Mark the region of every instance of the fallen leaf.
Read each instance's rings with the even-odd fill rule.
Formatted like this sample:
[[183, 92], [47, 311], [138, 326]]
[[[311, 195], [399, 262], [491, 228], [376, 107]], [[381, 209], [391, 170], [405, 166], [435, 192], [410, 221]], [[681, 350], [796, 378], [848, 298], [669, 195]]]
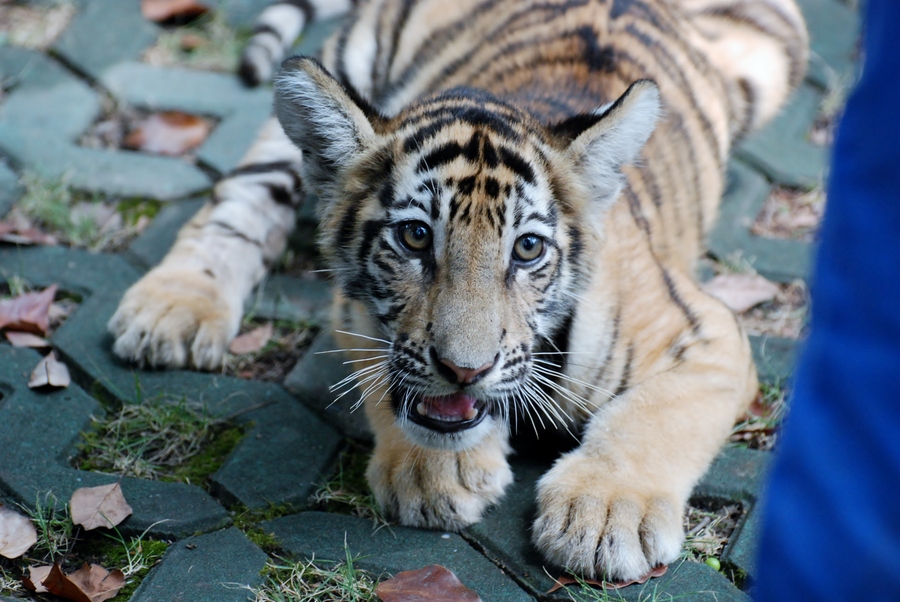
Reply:
[[4, 329], [28, 332], [41, 335], [46, 334], [49, 324], [48, 312], [57, 290], [57, 286], [53, 285], [40, 292], [23, 294], [11, 299], [0, 301], [0, 329]]
[[637, 579], [629, 581], [612, 582], [589, 579], [578, 579], [568, 575], [563, 575], [557, 578], [553, 586], [545, 593], [550, 594], [565, 586], [569, 585], [582, 583], [598, 587], [607, 590], [613, 590], [620, 589], [635, 584], [641, 584], [645, 583], [651, 578], [663, 576], [667, 571], [668, 565], [660, 565], [650, 570], [648, 573]]
[[175, 156], [181, 155], [203, 143], [210, 131], [210, 126], [207, 120], [200, 117], [179, 112], [172, 111], [151, 114], [136, 128], [129, 133], [125, 140], [125, 146], [146, 152]]
[[125, 499], [119, 483], [115, 483], [107, 485], [76, 489], [70, 501], [70, 509], [72, 522], [77, 525], [82, 525], [87, 531], [100, 527], [110, 528], [116, 526], [132, 514], [132, 509]]
[[57, 388], [67, 388], [71, 382], [70, 375], [67, 366], [56, 358], [55, 353], [52, 351], [40, 361], [32, 372], [31, 377], [28, 383], [28, 387], [33, 389], [47, 386]]
[[29, 566], [29, 577], [22, 577], [21, 581], [25, 588], [35, 593], [47, 593], [48, 590], [44, 587], [43, 582], [47, 577], [54, 566], [46, 565], [48, 566]]
[[8, 331], [4, 334], [13, 347], [20, 347], [40, 349], [46, 349], [51, 347], [50, 342], [43, 338], [33, 334], [29, 333], [14, 331]]
[[58, 243], [56, 238], [34, 227], [22, 227], [5, 222], [0, 221], [0, 241], [20, 245], [54, 245]]
[[255, 352], [261, 350], [269, 341], [272, 337], [274, 333], [273, 325], [269, 322], [261, 326], [247, 332], [234, 338], [229, 345], [229, 352], [236, 355], [241, 355]]
[[384, 602], [418, 602], [426, 600], [430, 602], [480, 602], [481, 598], [472, 590], [463, 585], [451, 571], [440, 565], [430, 565], [421, 569], [401, 572], [394, 577], [376, 585], [375, 594]]
[[191, 19], [209, 11], [209, 7], [195, 0], [141, 0], [141, 11], [144, 18], [156, 22], [163, 22], [172, 19]]
[[702, 285], [704, 291], [720, 300], [736, 313], [742, 313], [759, 304], [774, 299], [781, 289], [774, 283], [757, 274], [723, 274], [715, 277]]
[[63, 576], [61, 571], [51, 571], [51, 575], [44, 582], [48, 592], [75, 602], [102, 602], [115, 596], [125, 583], [124, 573], [117, 569], [110, 571], [98, 565], [84, 563], [82, 567], [74, 572]]
[[8, 507], [0, 504], [0, 555], [10, 559], [18, 558], [34, 545], [37, 540], [37, 532], [31, 520]]

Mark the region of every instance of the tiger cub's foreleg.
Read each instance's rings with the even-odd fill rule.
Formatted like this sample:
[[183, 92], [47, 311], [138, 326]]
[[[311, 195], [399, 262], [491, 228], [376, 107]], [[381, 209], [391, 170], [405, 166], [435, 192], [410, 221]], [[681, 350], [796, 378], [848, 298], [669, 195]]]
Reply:
[[540, 480], [537, 489], [538, 516], [533, 525], [532, 539], [545, 557], [558, 566], [587, 577], [626, 581], [642, 577], [653, 567], [677, 560], [684, 538], [682, 522], [684, 508], [693, 487], [708, 468], [736, 420], [756, 394], [757, 382], [748, 344], [729, 311], [717, 301], [706, 297], [686, 278], [678, 284], [680, 294], [702, 322], [702, 337], [686, 344], [677, 359], [664, 359], [634, 356], [630, 374], [635, 384], [597, 410], [588, 423], [580, 447], [562, 456]]
[[270, 119], [240, 165], [216, 185], [212, 199], [181, 230], [174, 246], [159, 264], [128, 290], [107, 327], [115, 337], [114, 352], [124, 359], [156, 367], [213, 369], [221, 364], [227, 344], [238, 331], [245, 299], [265, 274], [268, 265], [284, 251], [287, 238], [294, 226], [296, 209], [303, 197], [299, 174], [301, 153], [284, 135], [276, 120]]

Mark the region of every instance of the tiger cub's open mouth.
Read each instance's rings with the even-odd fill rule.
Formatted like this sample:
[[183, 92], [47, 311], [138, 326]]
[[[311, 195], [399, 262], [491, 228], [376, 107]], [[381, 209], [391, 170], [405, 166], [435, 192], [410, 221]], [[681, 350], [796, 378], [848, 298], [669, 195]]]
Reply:
[[417, 396], [408, 405], [408, 417], [412, 422], [435, 431], [449, 433], [465, 430], [480, 424], [489, 413], [484, 402], [462, 392], [439, 397]]

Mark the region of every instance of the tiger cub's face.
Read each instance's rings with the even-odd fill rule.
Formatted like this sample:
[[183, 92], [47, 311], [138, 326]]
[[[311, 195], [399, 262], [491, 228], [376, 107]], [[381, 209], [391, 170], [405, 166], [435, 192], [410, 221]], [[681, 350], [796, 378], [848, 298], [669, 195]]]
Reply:
[[432, 447], [463, 449], [477, 443], [489, 430], [508, 423], [513, 412], [544, 422], [560, 419], [544, 386], [548, 377], [534, 352], [553, 337], [576, 308], [578, 293], [589, 274], [592, 250], [598, 243], [601, 215], [621, 190], [620, 166], [634, 157], [649, 136], [658, 113], [658, 96], [652, 83], [640, 84], [603, 114], [578, 117], [554, 127], [541, 126], [530, 117], [481, 93], [456, 90], [420, 103], [388, 122], [355, 100], [310, 59], [289, 60], [276, 86], [276, 111], [287, 134], [304, 152], [305, 183], [317, 191], [324, 206], [320, 244], [347, 296], [364, 302], [391, 346], [385, 359], [393, 407], [399, 425], [415, 442]]

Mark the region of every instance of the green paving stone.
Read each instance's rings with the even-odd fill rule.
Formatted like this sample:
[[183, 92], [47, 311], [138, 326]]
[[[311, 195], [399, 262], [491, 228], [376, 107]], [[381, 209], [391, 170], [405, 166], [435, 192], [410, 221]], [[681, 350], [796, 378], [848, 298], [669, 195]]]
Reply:
[[327, 470], [342, 441], [338, 434], [281, 388], [275, 385], [189, 371], [141, 371], [115, 358], [111, 352], [111, 336], [106, 333], [106, 325], [125, 289], [138, 275], [121, 258], [55, 248], [0, 251], [0, 266], [9, 274], [24, 273], [34, 285], [45, 286], [55, 282], [64, 290], [75, 291], [85, 296], [79, 308], [53, 336], [52, 341], [69, 366], [75, 378], [90, 385], [95, 384], [125, 403], [161, 396], [176, 400], [184, 398], [204, 404], [210, 413], [217, 416], [235, 416], [237, 420], [254, 426], [215, 477], [216, 491], [228, 502], [238, 501], [254, 508], [274, 504], [305, 502], [314, 485]]
[[231, 26], [238, 27], [249, 28], [253, 26], [258, 15], [268, 3], [257, 0], [214, 0], [210, 5], [219, 13], [223, 15]]
[[180, 159], [130, 152], [83, 148], [75, 145], [76, 140], [100, 114], [101, 106], [97, 94], [80, 80], [69, 77], [48, 88], [29, 87], [15, 90], [0, 108], [0, 148], [21, 165], [50, 179], [61, 179], [78, 189], [125, 197], [148, 197], [166, 200], [187, 196], [209, 188], [211, 183], [208, 177], [194, 166]]
[[717, 222], [709, 236], [708, 247], [713, 256], [723, 259], [733, 259], [739, 255], [741, 260], [748, 262], [754, 269], [767, 278], [780, 282], [790, 282], [808, 275], [812, 250], [810, 244], [794, 240], [764, 238], [753, 235], [750, 231], [770, 192], [771, 187], [764, 177], [740, 161], [733, 161], [729, 164], [727, 185], [720, 208]]
[[84, 148], [74, 146], [62, 149], [56, 154], [48, 155], [37, 148], [29, 149], [27, 162], [49, 178], [61, 178], [75, 189], [128, 198], [149, 198], [166, 201], [197, 194], [210, 188], [212, 182], [202, 171], [181, 159], [140, 153]]
[[127, 255], [143, 269], [148, 269], [158, 264], [173, 245], [180, 229], [205, 203], [206, 198], [200, 198], [176, 202], [166, 205], [157, 215], [150, 224], [129, 246]]
[[68, 61], [71, 65], [95, 79], [100, 79], [104, 71], [116, 63], [139, 58], [143, 51], [154, 43], [159, 34], [159, 28], [142, 17], [138, 2], [115, 0], [91, 0], [82, 5], [72, 22], [55, 44], [53, 49]]
[[228, 529], [223, 531], [190, 538], [176, 543], [169, 547], [160, 564], [151, 571], [138, 588], [132, 598], [132, 602], [164, 602], [169, 601], [192, 602], [241, 602], [255, 599], [248, 588], [257, 587], [263, 582], [260, 574], [268, 557], [236, 529]]
[[730, 446], [723, 449], [714, 461], [710, 468], [695, 488], [692, 495], [700, 497], [717, 498], [736, 501], [755, 501], [758, 497], [771, 457], [770, 453]]
[[252, 102], [248, 102], [243, 106], [239, 106], [221, 120], [209, 137], [197, 151], [198, 159], [221, 174], [225, 174], [237, 166], [267, 119], [271, 116], [271, 103], [267, 98]]
[[822, 98], [822, 93], [806, 83], [796, 91], [788, 104], [772, 122], [737, 146], [734, 155], [762, 172], [775, 182], [788, 187], [810, 188], [821, 184], [829, 153], [828, 149], [815, 145], [808, 141], [808, 133], [817, 115]]
[[5, 216], [22, 194], [23, 190], [19, 183], [19, 176], [9, 168], [5, 161], [0, 160], [0, 218]]
[[[263, 509], [272, 504], [305, 505], [309, 497], [329, 474], [343, 439], [336, 430], [325, 424], [308, 410], [282, 392], [284, 399], [241, 417], [255, 425], [223, 465], [212, 477], [212, 491], [227, 503], [239, 502], [252, 509]], [[239, 391], [257, 400], [265, 399], [264, 395], [253, 395], [253, 387], [277, 389], [272, 385], [263, 385], [259, 383], [246, 383]]]
[[304, 322], [330, 329], [330, 315], [332, 300], [332, 286], [328, 282], [321, 280], [309, 280], [278, 274], [272, 274], [261, 285], [261, 290], [245, 302], [245, 311], [255, 316], [263, 318]]
[[755, 505], [745, 517], [737, 532], [730, 537], [729, 543], [722, 556], [722, 560], [735, 566], [750, 577], [756, 576], [756, 563], [757, 547], [761, 534], [761, 513], [759, 505]]
[[340, 381], [350, 373], [340, 353], [321, 353], [337, 349], [338, 345], [327, 331], [319, 335], [285, 379], [284, 386], [308, 406], [316, 410], [348, 437], [363, 440], [371, 440], [372, 435], [362, 408], [351, 412], [351, 406], [359, 399], [359, 394], [351, 393], [336, 401], [339, 392], [329, 391], [329, 387]]
[[305, 30], [301, 37], [292, 49], [292, 53], [296, 55], [306, 55], [317, 56], [326, 40], [335, 32], [342, 22], [342, 18], [338, 17], [313, 24]]
[[777, 385], [784, 385], [789, 379], [793, 371], [798, 343], [796, 340], [767, 336], [750, 336], [750, 342], [759, 377], [762, 382]]
[[441, 564], [455, 573], [463, 583], [477, 592], [485, 602], [508, 600], [530, 600], [529, 596], [493, 564], [473, 549], [459, 535], [394, 526], [377, 529], [372, 520], [318, 512], [305, 512], [260, 524], [266, 532], [272, 532], [286, 551], [297, 557], [336, 561], [345, 560], [346, 550], [355, 558], [354, 565], [377, 576], [417, 569], [432, 564]]
[[37, 51], [15, 46], [0, 46], [0, 80], [4, 89], [48, 89], [72, 78], [71, 74], [61, 66]]
[[[4, 441], [4, 460], [0, 468], [2, 487], [20, 503], [33, 505], [38, 494], [52, 490], [61, 502], [66, 502], [75, 489], [112, 483], [119, 480], [117, 476], [74, 470], [69, 464], [76, 453], [75, 444], [79, 441], [81, 432], [90, 428], [90, 415], [101, 415], [104, 411], [97, 401], [89, 397], [75, 385], [51, 392], [34, 392], [26, 387], [28, 376], [40, 357], [36, 352], [2, 345], [0, 351], [0, 382], [8, 393], [0, 406], [0, 441]], [[199, 488], [185, 484], [155, 482], [126, 478], [121, 480], [123, 492], [135, 513], [118, 527], [125, 534], [139, 534], [145, 531], [156, 537], [182, 537], [192, 533], [222, 527], [231, 522], [227, 512]]]
[[[37, 138], [41, 144], [48, 140], [56, 140], [58, 145], [72, 141], [87, 129], [100, 112], [100, 102], [96, 92], [83, 82], [70, 76], [61, 79], [56, 83], [48, 87], [23, 86], [14, 90], [0, 107], [0, 143], [10, 155], [21, 161], [16, 150], [20, 145], [28, 143], [31, 138]], [[29, 152], [32, 156], [37, 154], [37, 148]], [[11, 141], [17, 141], [17, 145], [13, 146]]]
[[825, 88], [830, 88], [836, 83], [850, 85], [857, 60], [857, 42], [860, 32], [860, 19], [857, 12], [839, 0], [797, 0], [805, 19], [810, 38], [811, 54], [808, 79]]
[[265, 109], [264, 115], [269, 115], [273, 94], [269, 88], [246, 88], [235, 75], [191, 70], [182, 68], [163, 68], [136, 62], [121, 62], [103, 74], [101, 81], [117, 98], [132, 105], [155, 110], [178, 110], [194, 114], [216, 116], [220, 117], [230, 115], [239, 109], [245, 111], [250, 107]]

